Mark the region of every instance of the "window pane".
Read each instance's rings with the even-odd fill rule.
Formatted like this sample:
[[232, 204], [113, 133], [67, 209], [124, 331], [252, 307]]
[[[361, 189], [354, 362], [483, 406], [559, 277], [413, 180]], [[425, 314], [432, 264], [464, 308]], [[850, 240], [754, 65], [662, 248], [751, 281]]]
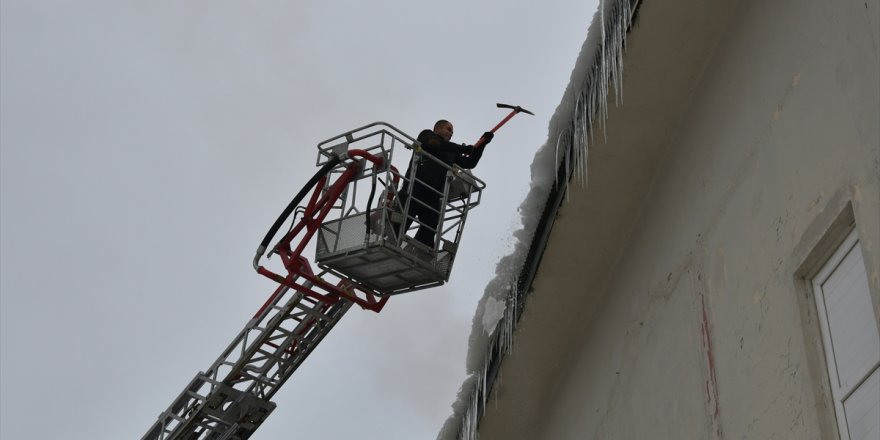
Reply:
[[880, 336], [877, 331], [877, 325], [869, 290], [867, 277], [860, 249], [857, 244], [848, 253], [822, 286], [825, 302], [834, 358], [838, 375], [837, 384], [845, 395], [864, 378], [880, 361]]
[[857, 389], [844, 403], [844, 409], [851, 440], [873, 440], [880, 439], [880, 369], [875, 369], [872, 375], [863, 383]]

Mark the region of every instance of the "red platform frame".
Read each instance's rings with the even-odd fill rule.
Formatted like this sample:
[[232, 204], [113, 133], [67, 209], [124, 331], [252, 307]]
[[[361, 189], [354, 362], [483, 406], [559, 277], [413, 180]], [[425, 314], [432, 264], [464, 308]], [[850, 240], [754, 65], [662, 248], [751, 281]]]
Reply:
[[[322, 177], [317, 183], [301, 218], [289, 232], [278, 242], [273, 251], [279, 255], [288, 274], [284, 275], [272, 271], [261, 265], [257, 268], [257, 272], [278, 283], [286, 286], [324, 303], [331, 304], [343, 298], [352, 302], [367, 310], [380, 312], [388, 300], [389, 296], [381, 297], [374, 292], [342, 279], [335, 284], [324, 279], [326, 272], [315, 272], [307, 259], [302, 254], [306, 246], [317, 232], [335, 203], [343, 193], [347, 186], [357, 178], [364, 163], [355, 159], [362, 159], [371, 163], [376, 171], [385, 165], [385, 159], [362, 150], [352, 149], [345, 153], [350, 161], [345, 170], [328, 188], [327, 176]], [[399, 183], [400, 175], [396, 168], [390, 165], [394, 188]], [[300, 234], [304, 233], [296, 247], [292, 249], [292, 244]], [[257, 313], [259, 315], [267, 305], [273, 302], [272, 296]]]

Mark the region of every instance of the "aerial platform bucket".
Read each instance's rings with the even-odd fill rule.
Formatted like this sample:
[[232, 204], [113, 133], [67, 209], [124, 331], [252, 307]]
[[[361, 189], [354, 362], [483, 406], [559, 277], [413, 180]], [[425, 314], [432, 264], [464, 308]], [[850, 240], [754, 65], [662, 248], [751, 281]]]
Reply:
[[[387, 166], [380, 169], [365, 167], [349, 184], [319, 228], [317, 236], [316, 263], [323, 269], [379, 296], [398, 294], [440, 285], [448, 281], [469, 210], [478, 205], [485, 184], [468, 171], [455, 166], [447, 166], [421, 149], [413, 138], [384, 123], [375, 123], [342, 134], [319, 144], [318, 166], [324, 164], [331, 158], [352, 150], [361, 150], [385, 158]], [[399, 193], [403, 187], [413, 187], [409, 177], [415, 174], [417, 164], [432, 160], [448, 169], [444, 189], [437, 193], [441, 201], [439, 212], [440, 224], [436, 229], [434, 247], [429, 247], [413, 239], [414, 231], [423, 223], [418, 219], [406, 220], [411, 204], [420, 202], [412, 197], [402, 197]], [[393, 163], [394, 155], [404, 153], [403, 149], [413, 150], [409, 173], [399, 173]]]

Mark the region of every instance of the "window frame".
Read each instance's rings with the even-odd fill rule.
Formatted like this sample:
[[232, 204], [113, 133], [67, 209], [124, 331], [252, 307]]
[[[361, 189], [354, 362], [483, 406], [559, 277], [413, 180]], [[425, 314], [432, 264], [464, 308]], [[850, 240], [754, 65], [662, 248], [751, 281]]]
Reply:
[[[860, 252], [864, 264], [864, 253], [860, 247], [860, 242], [856, 228], [853, 227], [846, 235], [845, 239], [838, 245], [836, 249], [822, 264], [818, 272], [808, 280], [817, 312], [819, 328], [823, 345], [822, 354], [825, 361], [826, 373], [825, 378], [828, 384], [838, 427], [838, 434], [841, 439], [851, 439], [845, 411], [844, 402], [864, 384], [880, 367], [880, 359], [860, 377], [850, 385], [849, 389], [844, 389], [835, 378], [839, 377], [837, 361], [828, 321], [828, 312], [826, 306], [823, 285], [840, 266], [843, 261], [854, 249]], [[867, 277], [867, 268], [862, 267], [862, 269]], [[876, 315], [874, 317], [874, 325], [878, 323]], [[869, 289], [868, 294], [870, 299], [871, 293]]]

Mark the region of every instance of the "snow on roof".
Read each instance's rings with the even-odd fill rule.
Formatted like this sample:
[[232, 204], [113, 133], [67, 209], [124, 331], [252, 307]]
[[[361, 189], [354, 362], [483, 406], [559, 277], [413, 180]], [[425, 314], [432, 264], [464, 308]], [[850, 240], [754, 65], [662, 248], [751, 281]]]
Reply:
[[460, 388], [457, 401], [452, 405], [453, 413], [447, 420], [438, 435], [438, 440], [476, 439], [477, 426], [504, 355], [512, 346], [513, 332], [520, 315], [548, 234], [568, 183], [573, 179], [585, 187], [587, 180], [587, 160], [588, 146], [594, 135], [594, 124], [604, 124], [610, 94], [613, 89], [615, 102], [620, 99], [626, 35], [632, 24], [640, 0], [601, 0], [561, 101], [550, 121], [548, 140], [537, 152], [531, 166], [532, 181], [530, 190], [519, 208], [523, 227], [514, 233], [515, 243], [513, 251], [498, 262], [495, 276], [487, 285], [473, 320], [466, 366], [468, 377]]

